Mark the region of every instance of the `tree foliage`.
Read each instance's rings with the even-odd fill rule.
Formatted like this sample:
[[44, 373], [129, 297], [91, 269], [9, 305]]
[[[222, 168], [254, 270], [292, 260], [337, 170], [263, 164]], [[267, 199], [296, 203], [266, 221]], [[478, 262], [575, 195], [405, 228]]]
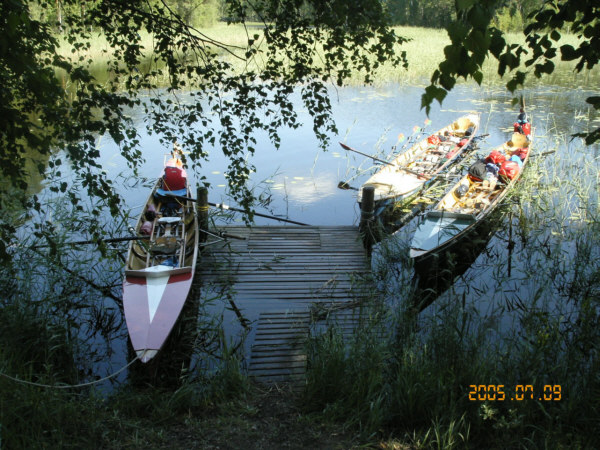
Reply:
[[[219, 43], [195, 28], [196, 19], [215, 6], [213, 1], [162, 0], [121, 2], [116, 0], [10, 0], [0, 3], [0, 113], [4, 119], [0, 124], [0, 202], [3, 210], [15, 203], [25, 210], [44, 210], [36, 196], [26, 196], [32, 176], [52, 170], [59, 179], [65, 167], [74, 172], [89, 195], [102, 198], [115, 215], [122, 201], [115, 195], [112, 183], [101, 170], [97, 145], [98, 136], [109, 135], [118, 145], [133, 175], [143, 159], [138, 132], [128, 114], [131, 108], [142, 108], [147, 131], [157, 134], [166, 148], [176, 139], [187, 148], [190, 165], [199, 175], [210, 148], [218, 147], [229, 158], [228, 175], [232, 196], [250, 212], [254, 197], [245, 184], [253, 168], [248, 156], [256, 150], [256, 132], [266, 132], [275, 146], [279, 146], [279, 128], [299, 126], [291, 97], [298, 91], [313, 120], [313, 128], [323, 148], [334, 128], [326, 84], [342, 85], [354, 71], [363, 71], [365, 83], [383, 61], [392, 61], [395, 67], [406, 65], [404, 53], [397, 53], [397, 45], [405, 41], [388, 28], [389, 13], [420, 14], [422, 18], [443, 16], [452, 43], [444, 49], [445, 59], [434, 72], [421, 101], [427, 111], [435, 99], [441, 103], [460, 77], [482, 83], [482, 64], [489, 55], [497, 59], [499, 75], [512, 74], [506, 88], [515, 91], [532, 72], [537, 78], [554, 70], [551, 58], [559, 52], [563, 60], [576, 61], [576, 70], [595, 68], [600, 52], [599, 6], [590, 1], [574, 0], [508, 0], [455, 0], [453, 11], [448, 0], [418, 2], [395, 0], [320, 1], [316, 0], [219, 0], [219, 12], [231, 22], [245, 24], [251, 20], [261, 20], [261, 28], [248, 28], [245, 45], [235, 46]], [[495, 22], [502, 7], [526, 16], [526, 45], [509, 44]], [[110, 44], [106, 54], [108, 80], [97, 80], [90, 69], [94, 62], [87, 51], [98, 34]], [[15, 231], [14, 222], [0, 217], [0, 256], [7, 257], [7, 248]], [[81, 196], [64, 180], [49, 188], [67, 194], [77, 208]], [[565, 28], [575, 32], [581, 39], [577, 47], [557, 44]], [[41, 237], [51, 235], [51, 227], [39, 222], [36, 234]], [[230, 53], [243, 69], [239, 70], [220, 56]], [[588, 143], [600, 140], [600, 129], [585, 136]], [[100, 223], [90, 223], [92, 237], [101, 235]], [[600, 95], [586, 99], [595, 108], [600, 108]], [[144, 48], [143, 34], [152, 36], [151, 48]], [[60, 28], [50, 21], [60, 19]], [[61, 157], [48, 160], [57, 151]], [[184, 102], [179, 93], [188, 92]]]
[[[554, 71], [554, 64], [551, 60], [560, 52], [561, 59], [565, 61], [576, 61], [575, 70], [592, 69], [597, 65], [600, 57], [600, 6], [597, 2], [580, 0], [554, 0], [545, 2], [542, 7], [529, 14], [530, 23], [525, 29], [526, 45], [508, 44], [503, 33], [492, 24], [496, 9], [505, 2], [494, 0], [456, 0], [457, 19], [446, 28], [452, 44], [444, 48], [445, 59], [433, 73], [430, 83], [422, 97], [422, 105], [428, 112], [434, 99], [441, 103], [454, 86], [458, 78], [473, 79], [480, 84], [483, 79], [482, 64], [489, 55], [493, 56], [498, 61], [498, 74], [502, 76], [511, 71], [513, 77], [505, 84], [508, 90], [513, 93], [519, 86], [523, 86], [527, 77], [532, 74], [539, 78]], [[558, 45], [562, 33], [565, 29], [575, 33], [579, 39], [579, 44], [576, 49], [570, 45]], [[592, 132], [578, 135], [585, 137], [587, 145], [600, 140], [600, 127]], [[600, 109], [600, 96], [591, 96], [585, 100], [596, 109]], [[521, 68], [524, 63], [525, 71]]]
[[454, 0], [386, 0], [385, 4], [392, 23], [398, 25], [405, 25], [426, 27], [433, 28], [441, 28], [446, 26], [455, 19]]
[[[312, 116], [314, 130], [324, 148], [330, 132], [335, 132], [327, 90], [327, 83], [342, 84], [354, 71], [363, 70], [368, 83], [370, 74], [384, 61], [391, 60], [397, 66], [405, 63], [403, 54], [397, 54], [395, 45], [404, 41], [386, 26], [385, 15], [379, 1], [369, 0], [321, 2], [317, 0], [265, 0], [259, 1], [225, 0], [224, 12], [231, 22], [244, 22], [251, 16], [260, 18], [264, 26], [253, 33], [247, 28], [247, 43], [241, 47], [228, 46], [215, 41], [195, 28], [185, 16], [193, 2], [176, 2], [182, 9], [167, 1], [136, 1], [98, 0], [84, 3], [73, 0], [59, 1], [65, 43], [41, 16], [55, 8], [55, 1], [8, 0], [0, 5], [0, 113], [4, 119], [0, 124], [0, 176], [3, 180], [2, 201], [13, 195], [14, 188], [25, 192], [31, 177], [22, 170], [32, 150], [41, 155], [36, 170], [40, 175], [46, 171], [46, 161], [51, 153], [61, 151], [63, 156], [52, 163], [57, 175], [65, 164], [80, 178], [89, 195], [104, 198], [114, 215], [121, 204], [110, 181], [100, 169], [97, 137], [108, 134], [115, 141], [133, 174], [143, 159], [138, 133], [128, 114], [130, 108], [143, 108], [146, 128], [157, 135], [168, 149], [176, 139], [189, 150], [188, 161], [198, 174], [211, 146], [219, 147], [229, 159], [228, 175], [232, 196], [250, 212], [254, 197], [245, 184], [253, 168], [246, 155], [254, 153], [257, 132], [266, 131], [275, 146], [279, 146], [279, 130], [281, 126], [296, 127], [300, 124], [290, 98], [296, 88], [300, 90], [303, 102]], [[90, 68], [93, 62], [86, 54], [97, 32], [108, 41], [111, 50], [106, 52], [110, 77], [106, 82], [95, 79]], [[0, 255], [7, 257], [6, 249], [15, 230], [11, 223], [1, 218]], [[69, 193], [75, 205], [81, 197], [64, 181], [51, 189]], [[22, 196], [19, 203], [25, 208], [44, 209], [37, 198]], [[237, 70], [220, 56], [225, 52], [234, 55], [246, 69]], [[153, 36], [153, 48], [143, 48], [141, 32]], [[48, 227], [38, 224], [37, 234], [41, 237], [48, 234]], [[188, 91], [191, 101], [182, 102], [178, 93]], [[99, 236], [101, 226], [90, 224], [92, 235]], [[59, 50], [67, 45], [73, 52], [66, 55]], [[31, 13], [34, 6], [38, 11], [38, 19]], [[152, 94], [148, 102], [144, 96], [149, 90]]]
[[[389, 15], [392, 24], [436, 28], [446, 27], [457, 18], [457, 0], [382, 0]], [[544, 0], [506, 0], [498, 2], [494, 16], [494, 25], [503, 31], [522, 31], [524, 27], [524, 20], [529, 14], [543, 5]]]

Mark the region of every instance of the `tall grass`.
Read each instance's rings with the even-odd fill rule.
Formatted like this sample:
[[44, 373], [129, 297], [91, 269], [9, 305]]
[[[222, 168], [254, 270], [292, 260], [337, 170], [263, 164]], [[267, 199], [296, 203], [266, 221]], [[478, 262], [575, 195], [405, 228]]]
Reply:
[[[380, 254], [382, 269], [379, 276], [391, 309], [388, 318], [394, 318], [394, 332], [384, 338], [367, 333], [357, 334], [354, 341], [345, 344], [335, 332], [315, 338], [310, 356], [305, 408], [344, 420], [350, 427], [358, 424], [363, 435], [379, 446], [409, 445], [420, 448], [597, 448], [600, 443], [596, 428], [600, 420], [600, 361], [596, 350], [600, 347], [600, 246], [600, 213], [598, 199], [598, 163], [587, 150], [563, 140], [555, 142], [557, 153], [545, 159], [534, 157], [517, 191], [508, 202], [512, 212], [505, 215], [494, 238], [470, 270], [444, 292], [421, 314], [416, 314], [410, 264], [406, 260], [406, 245], [385, 244]], [[480, 397], [473, 386], [502, 385], [507, 397], [503, 400]], [[536, 396], [520, 400], [516, 385], [532, 385]], [[544, 386], [560, 386], [560, 396], [543, 396]]]
[[[123, 235], [128, 223], [128, 216], [106, 218], [107, 222], [97, 216], [98, 206], [89, 200], [73, 207], [67, 195], [54, 195], [45, 190], [38, 200], [47, 206], [49, 225], [41, 231], [25, 221], [22, 225], [20, 241], [11, 248], [13, 260], [10, 266], [0, 266], [0, 442], [3, 448], [103, 448], [143, 447], [168, 442], [162, 432], [163, 428], [175, 424], [192, 411], [200, 413], [215, 403], [243, 397], [249, 387], [236, 351], [227, 349], [220, 332], [221, 324], [199, 314], [204, 306], [191, 301], [186, 306], [186, 317], [179, 321], [164, 350], [163, 368], [137, 363], [129, 367], [128, 381], [118, 380], [116, 389], [107, 382], [95, 385], [89, 384], [123, 367], [111, 367], [109, 362], [114, 351], [118, 352], [129, 341], [120, 309], [121, 263], [118, 257], [119, 249], [71, 247], [67, 242], [86, 232], [93, 223], [116, 235]], [[51, 235], [58, 245], [46, 248], [44, 235]], [[190, 364], [190, 354], [195, 358], [196, 366]]]
[[[397, 47], [398, 53], [405, 50], [409, 64], [409, 69], [395, 68], [388, 64], [382, 64], [372, 78], [375, 84], [427, 84], [433, 71], [444, 58], [444, 47], [451, 43], [446, 31], [442, 29], [403, 26], [394, 28], [397, 35], [408, 38], [409, 42]], [[257, 34], [259, 49], [265, 49], [261, 24], [251, 24], [247, 26], [220, 23], [200, 30], [207, 38], [223, 45], [218, 47], [207, 41], [206, 49], [231, 65], [233, 73], [251, 70], [259, 72], [265, 63], [264, 54], [260, 52], [251, 60], [246, 60], [244, 55], [248, 44], [248, 39]], [[89, 49], [75, 52], [75, 58], [90, 59], [92, 72], [100, 80], [105, 80], [109, 77], [108, 64], [114, 53], [104, 37], [96, 33], [91, 35]], [[559, 55], [552, 60], [556, 66], [554, 73], [544, 78], [545, 83], [560, 85], [571, 85], [575, 83], [593, 87], [599, 80], [597, 71], [586, 71], [581, 74], [574, 73], [574, 63], [561, 61]], [[152, 34], [140, 32], [140, 43], [144, 56], [141, 71], [160, 63], [151, 62], [155, 46]], [[492, 57], [484, 65], [483, 69], [485, 84], [496, 84], [505, 82], [497, 74], [497, 66]], [[524, 36], [519, 33], [508, 33], [504, 36], [509, 44], [525, 44]], [[565, 34], [557, 44], [559, 46], [566, 44], [578, 46], [577, 36]], [[364, 73], [355, 70], [348, 83], [357, 85], [364, 82]], [[61, 47], [61, 55], [72, 56], [71, 47], [64, 41]], [[156, 80], [159, 85], [167, 83], [167, 78]], [[528, 83], [538, 83], [532, 74]], [[178, 55], [183, 59], [189, 56], [182, 52]], [[523, 65], [520, 70], [530, 70]]]

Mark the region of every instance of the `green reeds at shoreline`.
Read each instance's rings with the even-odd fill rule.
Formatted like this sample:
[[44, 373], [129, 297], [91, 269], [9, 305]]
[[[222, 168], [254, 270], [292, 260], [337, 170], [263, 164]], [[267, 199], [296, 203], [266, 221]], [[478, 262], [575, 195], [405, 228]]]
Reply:
[[597, 448], [600, 444], [597, 428], [600, 421], [600, 360], [596, 351], [600, 346], [600, 214], [598, 198], [598, 162], [585, 150], [568, 151], [565, 141], [558, 141], [556, 154], [533, 161], [505, 207], [509, 209], [487, 249], [466, 273], [444, 292], [421, 314], [414, 312], [412, 270], [402, 243], [383, 242], [380, 271], [376, 275], [386, 298], [394, 304], [385, 318], [388, 335], [375, 336], [372, 330], [361, 330], [344, 344], [337, 329], [315, 338], [310, 346], [308, 382], [303, 400], [305, 409], [359, 430], [364, 440], [382, 448]]
[[[372, 76], [374, 85], [390, 84], [428, 84], [433, 72], [444, 58], [444, 47], [451, 44], [446, 30], [415, 27], [394, 27], [396, 34], [410, 40], [397, 48], [399, 53], [405, 50], [409, 64], [407, 69], [395, 68], [388, 64], [382, 64]], [[214, 54], [218, 59], [231, 64], [232, 74], [247, 71], [260, 71], [265, 62], [264, 55], [260, 52], [250, 60], [245, 59], [249, 33], [261, 35], [261, 25], [250, 25], [251, 31], [241, 25], [228, 25], [221, 23], [200, 31], [209, 39], [206, 46], [207, 55]], [[75, 57], [90, 61], [90, 72], [101, 82], [110, 78], [109, 63], [114, 53], [102, 35], [92, 34], [89, 49], [73, 53]], [[560, 61], [558, 56], [553, 61], [556, 66], [554, 73], [544, 79], [544, 83], [558, 85], [571, 86], [575, 83], [584, 86], [595, 87], [600, 78], [596, 70], [579, 73], [574, 72], [574, 63]], [[152, 35], [144, 33], [140, 35], [139, 45], [142, 49], [142, 65], [139, 70], [145, 73], [153, 67], [158, 67], [161, 63], [152, 61], [155, 43]], [[497, 62], [488, 59], [483, 68], [485, 84], [504, 84], [508, 78], [500, 78], [496, 73]], [[524, 35], [516, 33], [507, 33], [506, 38], [509, 43], [525, 44]], [[362, 85], [365, 73], [355, 72], [347, 82], [351, 85]], [[577, 38], [572, 35], [564, 35], [558, 45], [566, 44], [577, 45]], [[67, 58], [71, 55], [71, 48], [64, 41], [60, 53]], [[158, 86], [166, 86], [168, 82], [168, 74], [164, 73], [163, 78], [154, 80]], [[540, 83], [533, 76], [528, 79], [528, 83]], [[189, 57], [183, 51], [177, 55], [181, 58]], [[223, 44], [219, 46], [212, 45], [210, 41]], [[257, 42], [261, 42], [260, 36]]]

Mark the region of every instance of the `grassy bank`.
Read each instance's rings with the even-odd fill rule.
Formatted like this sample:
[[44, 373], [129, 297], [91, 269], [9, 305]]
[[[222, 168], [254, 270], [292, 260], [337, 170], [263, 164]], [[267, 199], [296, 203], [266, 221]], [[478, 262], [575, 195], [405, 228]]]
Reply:
[[[409, 65], [408, 69], [395, 68], [388, 64], [382, 64], [372, 78], [375, 84], [428, 84], [433, 71], [444, 58], [444, 47], [451, 43], [445, 30], [414, 27], [394, 27], [396, 34], [410, 40], [397, 48], [398, 53], [405, 51]], [[260, 71], [265, 64], [264, 57], [260, 52], [250, 61], [246, 61], [244, 55], [247, 48], [248, 38], [255, 34], [259, 36], [258, 42], [261, 49], [262, 35], [260, 24], [252, 24], [245, 28], [239, 25], [220, 24], [200, 30], [203, 34], [206, 44], [206, 50], [214, 52], [218, 58], [231, 64], [233, 71]], [[590, 87], [597, 85], [600, 75], [595, 71], [578, 74], [573, 71], [575, 63], [561, 61], [557, 56], [553, 61], [556, 66], [555, 72], [544, 78], [544, 83], [565, 86], [580, 85]], [[77, 58], [82, 57], [91, 61], [92, 73], [100, 80], [105, 80], [109, 75], [107, 66], [113, 52], [106, 40], [100, 35], [92, 34], [89, 50], [74, 53]], [[140, 35], [143, 58], [142, 71], [149, 71], [156, 63], [152, 62], [153, 50], [156, 44], [153, 37], [146, 32]], [[487, 60], [483, 70], [485, 84], [497, 84], [506, 82], [508, 78], [501, 79], [497, 74], [496, 60]], [[524, 37], [517, 33], [507, 33], [506, 38], [510, 44], [524, 44]], [[565, 34], [557, 44], [559, 46], [566, 44], [577, 45], [577, 38], [573, 35]], [[348, 83], [353, 84], [363, 84], [364, 73], [354, 72]], [[71, 55], [71, 50], [66, 41], [63, 45], [62, 55], [67, 56]], [[181, 59], [189, 56], [181, 52], [176, 52]], [[532, 74], [528, 83], [537, 83]], [[166, 79], [156, 80], [159, 85], [166, 83]], [[519, 70], [528, 70], [524, 65]]]
[[304, 399], [305, 410], [321, 413], [324, 418], [342, 421], [357, 430], [366, 441], [383, 448], [598, 448], [597, 426], [600, 420], [600, 361], [596, 355], [600, 342], [600, 286], [599, 265], [600, 213], [598, 201], [598, 165], [587, 150], [559, 139], [551, 157], [533, 159], [516, 193], [508, 200], [508, 209], [492, 239], [467, 272], [444, 291], [438, 292], [436, 301], [418, 316], [411, 307], [424, 294], [414, 290], [413, 271], [406, 257], [410, 231], [398, 241], [382, 244], [379, 277], [384, 296], [397, 308], [389, 311], [384, 328], [391, 332], [378, 336], [359, 332], [345, 348], [336, 333], [316, 338], [309, 358], [310, 376]]
[[[101, 376], [91, 372], [91, 360], [110, 356], [112, 338], [123, 332], [118, 303], [98, 301], [100, 293], [76, 276], [66, 276], [60, 265], [75, 266], [102, 286], [119, 291], [120, 264], [114, 254], [87, 261], [71, 250], [53, 249], [47, 258], [24, 252], [13, 270], [1, 273], [0, 304], [0, 372], [49, 387], [31, 386], [0, 376], [0, 448], [349, 448], [369, 445], [376, 448], [598, 448], [597, 425], [600, 420], [600, 368], [597, 352], [600, 342], [598, 247], [600, 216], [598, 208], [598, 165], [590, 150], [571, 147], [566, 139], [555, 143], [557, 155], [550, 160], [533, 163], [494, 239], [473, 269], [442, 294], [422, 316], [413, 312], [412, 268], [405, 257], [407, 237], [382, 247], [378, 279], [383, 288], [374, 300], [381, 305], [381, 321], [387, 334], [377, 327], [365, 328], [347, 343], [335, 329], [310, 341], [308, 380], [298, 398], [285, 390], [257, 388], [246, 379], [243, 365], [234, 353], [194, 369], [175, 367], [175, 383], [124, 383], [105, 393], [90, 387], [61, 390], [60, 386], [90, 381]], [[407, 28], [398, 32], [414, 39], [405, 47], [414, 66], [407, 72], [383, 71], [377, 82], [418, 83], [427, 78], [447, 43], [442, 31]], [[218, 324], [203, 319], [196, 323], [199, 339], [193, 341], [195, 356], [201, 358], [210, 353], [226, 353]], [[54, 224], [67, 224], [64, 233], [74, 234], [90, 224], [74, 211], [57, 211]], [[82, 337], [81, 329], [98, 325], [106, 332], [104, 354], [96, 351]], [[244, 42], [245, 33], [213, 28], [215, 38], [226, 34], [236, 45]], [[478, 386], [494, 386], [495, 400]], [[527, 386], [532, 386], [538, 398], [525, 398]], [[40, 290], [40, 279], [47, 279], [48, 290]], [[102, 52], [92, 58], [102, 67]]]

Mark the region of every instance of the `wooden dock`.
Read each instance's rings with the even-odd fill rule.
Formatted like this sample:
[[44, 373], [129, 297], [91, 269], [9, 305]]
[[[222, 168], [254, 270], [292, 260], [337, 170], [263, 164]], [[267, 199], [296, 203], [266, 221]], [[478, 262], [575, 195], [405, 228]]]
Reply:
[[[203, 296], [221, 297], [225, 315], [228, 311], [232, 323], [236, 322], [240, 331], [243, 323], [248, 324], [247, 351], [249, 375], [262, 383], [298, 382], [303, 379], [306, 367], [304, 344], [310, 333], [325, 327], [331, 320], [356, 316], [352, 311], [369, 290], [366, 278], [371, 269], [357, 227], [321, 226], [265, 226], [249, 228], [237, 226], [220, 227], [223, 233], [243, 237], [209, 245], [203, 256], [200, 274]], [[345, 333], [350, 333], [357, 320], [343, 320]], [[235, 327], [231, 327], [231, 335], [236, 333]]]

